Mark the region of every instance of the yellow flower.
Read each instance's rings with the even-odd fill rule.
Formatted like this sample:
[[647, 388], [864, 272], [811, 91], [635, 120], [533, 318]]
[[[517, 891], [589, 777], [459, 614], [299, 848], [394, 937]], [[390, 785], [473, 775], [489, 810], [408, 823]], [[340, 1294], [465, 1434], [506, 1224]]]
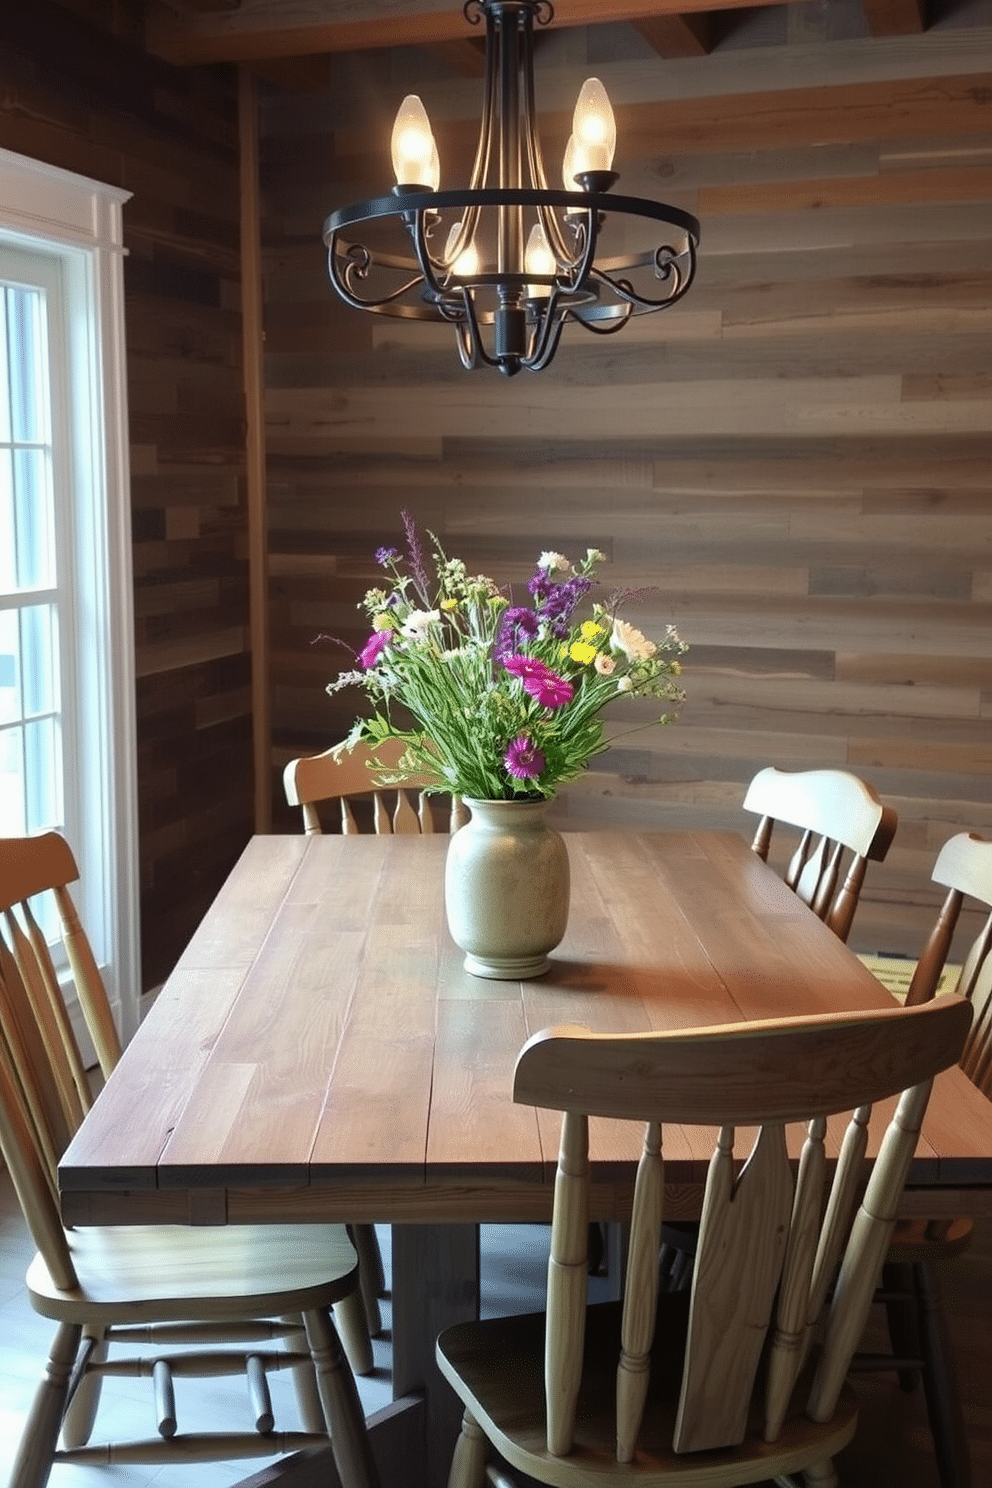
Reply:
[[379, 613], [373, 619], [372, 624], [373, 630], [378, 632], [395, 629], [393, 619], [391, 615], [386, 613]]
[[583, 622], [580, 628], [581, 636], [587, 641], [595, 641], [600, 636], [604, 634], [604, 628], [594, 621], [588, 620]]
[[583, 665], [593, 663], [597, 653], [597, 647], [586, 640], [573, 641], [568, 650], [568, 654], [571, 659]]
[[458, 600], [451, 598], [441, 601], [440, 608], [444, 611], [452, 611], [458, 609]]

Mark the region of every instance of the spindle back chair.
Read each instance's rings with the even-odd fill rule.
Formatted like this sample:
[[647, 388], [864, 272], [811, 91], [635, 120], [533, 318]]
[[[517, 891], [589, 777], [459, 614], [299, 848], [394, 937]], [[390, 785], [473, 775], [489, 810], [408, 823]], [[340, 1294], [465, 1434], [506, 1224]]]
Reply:
[[[402, 741], [390, 739], [374, 750], [362, 743], [352, 746], [342, 743], [318, 755], [296, 758], [286, 765], [283, 778], [287, 803], [302, 807], [304, 830], [307, 835], [320, 835], [323, 829], [318, 808], [320, 802], [338, 802], [341, 834], [356, 835], [362, 831], [355, 814], [355, 798], [367, 797], [371, 802], [373, 830], [378, 834], [433, 834], [434, 821], [424, 786], [436, 783], [436, 778], [427, 775], [412, 777], [401, 786], [377, 786], [373, 757], [388, 770], [395, 769], [404, 751]], [[468, 818], [459, 798], [452, 797], [448, 830], [455, 831]]]
[[[894, 1230], [883, 1273], [882, 1298], [886, 1304], [893, 1354], [858, 1354], [853, 1365], [858, 1372], [896, 1369], [904, 1389], [911, 1389], [922, 1378], [942, 1488], [965, 1488], [970, 1481], [968, 1442], [957, 1385], [955, 1364], [944, 1322], [935, 1267], [962, 1254], [972, 1242], [973, 1221], [964, 1215], [947, 1220], [923, 1216], [900, 1220]], [[977, 933], [964, 953], [954, 991], [973, 1002], [974, 1020], [959, 1061], [975, 1085], [992, 1098], [992, 841], [962, 832], [949, 839], [940, 850], [930, 877], [948, 891], [914, 971], [905, 1002], [912, 1007], [933, 999], [940, 984], [963, 909], [975, 900], [983, 913]]]
[[[766, 862], [776, 821], [801, 829], [802, 837], [784, 872], [785, 883], [843, 940], [847, 941], [864, 882], [868, 860], [883, 861], [892, 842], [898, 821], [896, 812], [880, 800], [872, 787], [850, 772], [834, 769], [786, 772], [772, 766], [760, 770], [750, 783], [742, 807], [760, 817], [752, 845], [753, 851]], [[841, 875], [845, 850], [852, 855], [842, 879]]]
[[[488, 1440], [510, 1467], [557, 1488], [586, 1488], [615, 1481], [644, 1488], [726, 1488], [803, 1469], [822, 1488], [838, 1482], [830, 1461], [855, 1432], [857, 1407], [844, 1378], [869, 1307], [935, 1073], [957, 1060], [971, 1019], [968, 1003], [951, 995], [917, 1008], [763, 1022], [631, 1037], [564, 1028], [537, 1034], [524, 1046], [515, 1068], [514, 1101], [563, 1112], [545, 1313], [455, 1326], [437, 1340], [438, 1365], [466, 1407], [448, 1488], [482, 1488]], [[592, 1115], [644, 1123], [644, 1143], [633, 1201], [624, 1303], [587, 1307], [586, 1246], [589, 1196], [588, 1127]], [[658, 1255], [664, 1200], [663, 1137], [668, 1127], [717, 1127], [705, 1194], [691, 1292], [660, 1293]], [[859, 1205], [871, 1104], [895, 1094], [900, 1098]], [[742, 1171], [734, 1156], [736, 1130], [749, 1141], [759, 1131]], [[841, 1138], [833, 1183], [828, 1181], [828, 1120], [831, 1146]], [[786, 1138], [791, 1123], [805, 1123], [805, 1142]], [[853, 1110], [845, 1130], [830, 1119]]]

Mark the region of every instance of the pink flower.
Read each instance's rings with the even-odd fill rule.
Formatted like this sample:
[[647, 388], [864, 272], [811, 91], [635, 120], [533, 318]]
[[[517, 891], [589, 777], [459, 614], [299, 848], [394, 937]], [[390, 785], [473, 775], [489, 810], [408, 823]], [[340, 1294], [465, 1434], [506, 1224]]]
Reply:
[[573, 684], [549, 672], [547, 678], [529, 689], [525, 686], [541, 705], [550, 709], [556, 709], [568, 703], [574, 697], [574, 688]]
[[365, 669], [369, 669], [376, 665], [384, 650], [389, 646], [393, 634], [391, 630], [375, 631], [369, 638], [359, 655], [358, 659]]
[[515, 655], [506, 659], [503, 664], [506, 670], [521, 681], [524, 690], [543, 706], [553, 709], [563, 706], [571, 700], [575, 690], [571, 683], [557, 675], [540, 660], [522, 655]]
[[534, 779], [540, 776], [546, 765], [546, 760], [543, 754], [526, 735], [519, 735], [509, 743], [503, 758], [508, 773], [518, 779]]

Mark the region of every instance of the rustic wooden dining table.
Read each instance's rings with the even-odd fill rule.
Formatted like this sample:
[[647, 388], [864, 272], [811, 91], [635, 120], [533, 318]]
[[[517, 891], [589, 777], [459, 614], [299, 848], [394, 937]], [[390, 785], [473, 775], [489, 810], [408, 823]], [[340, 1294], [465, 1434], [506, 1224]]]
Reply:
[[[546, 975], [527, 982], [482, 980], [467, 973], [445, 926], [442, 883], [447, 837], [258, 836], [249, 843], [62, 1160], [59, 1178], [64, 1219], [71, 1225], [150, 1223], [207, 1225], [274, 1220], [372, 1222], [392, 1225], [392, 1341], [394, 1406], [370, 1421], [386, 1482], [431, 1488], [444, 1482], [460, 1408], [435, 1371], [432, 1343], [440, 1327], [475, 1314], [479, 1300], [478, 1224], [550, 1220], [559, 1123], [556, 1114], [513, 1105], [510, 1095], [515, 1056], [530, 1034], [557, 1023], [627, 1033], [888, 1005], [891, 995], [736, 835], [712, 833], [566, 833], [572, 877], [570, 925]], [[904, 1198], [903, 1213], [992, 1213], [992, 1106], [956, 1068], [938, 1077]], [[617, 1122], [592, 1122], [593, 1218], [622, 1222], [630, 1198], [640, 1136]], [[683, 1127], [666, 1133], [666, 1211], [669, 1218], [697, 1216], [713, 1133]], [[299, 1459], [278, 1481], [297, 1485], [335, 1482], [327, 1460]]]

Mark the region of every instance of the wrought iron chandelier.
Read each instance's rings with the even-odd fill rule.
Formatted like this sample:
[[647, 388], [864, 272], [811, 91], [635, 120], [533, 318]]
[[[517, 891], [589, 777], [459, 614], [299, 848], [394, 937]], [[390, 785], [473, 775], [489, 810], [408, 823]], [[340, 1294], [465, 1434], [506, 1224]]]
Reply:
[[[402, 101], [392, 133], [392, 159], [397, 181], [392, 194], [340, 208], [327, 217], [324, 228], [330, 279], [341, 298], [356, 308], [405, 319], [448, 323], [454, 328], [462, 363], [468, 370], [486, 364], [508, 375], [547, 367], [556, 353], [563, 325], [572, 321], [601, 336], [619, 331], [632, 316], [671, 307], [688, 291], [695, 269], [699, 222], [675, 206], [608, 193], [619, 177], [612, 169], [616, 132], [612, 109], [601, 81], [590, 77], [581, 88], [563, 164], [564, 190], [548, 188], [535, 119], [533, 67], [534, 25], [547, 25], [554, 16], [550, 0], [467, 0], [463, 10], [469, 24], [486, 23], [486, 65], [480, 134], [469, 188], [441, 190], [438, 152], [423, 103], [413, 94]], [[609, 216], [646, 219], [664, 230], [662, 243], [648, 251], [596, 259], [603, 227]], [[383, 251], [377, 239], [384, 227], [393, 230], [396, 251]]]

